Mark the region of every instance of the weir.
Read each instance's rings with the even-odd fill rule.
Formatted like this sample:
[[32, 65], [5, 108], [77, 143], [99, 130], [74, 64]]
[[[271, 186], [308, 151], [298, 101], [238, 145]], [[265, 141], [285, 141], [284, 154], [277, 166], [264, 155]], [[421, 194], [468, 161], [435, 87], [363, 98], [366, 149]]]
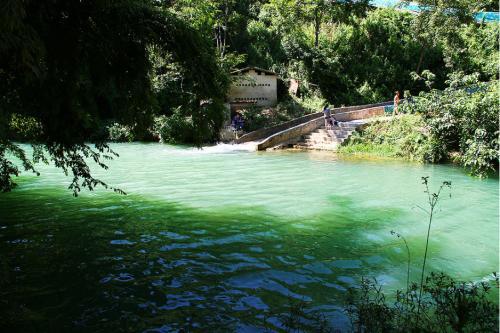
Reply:
[[384, 116], [386, 106], [392, 105], [392, 101], [382, 103], [363, 105], [335, 108], [331, 110], [332, 114], [340, 124], [330, 129], [324, 129], [324, 120], [322, 112], [306, 115], [272, 127], [262, 129], [245, 134], [234, 142], [238, 144], [252, 142], [256, 142], [256, 150], [265, 150], [270, 148], [287, 147], [294, 147], [304, 149], [311, 149], [334, 150], [345, 140], [349, 137], [354, 130], [372, 120], [372, 118]]

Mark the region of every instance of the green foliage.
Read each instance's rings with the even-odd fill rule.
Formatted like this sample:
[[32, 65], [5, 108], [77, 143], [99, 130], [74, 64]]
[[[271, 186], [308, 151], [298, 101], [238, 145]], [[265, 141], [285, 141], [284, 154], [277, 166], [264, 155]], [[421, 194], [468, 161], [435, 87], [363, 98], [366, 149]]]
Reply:
[[38, 145], [33, 145], [33, 161], [29, 159], [24, 151], [19, 146], [8, 141], [0, 141], [0, 192], [7, 192], [16, 186], [11, 177], [14, 176], [18, 176], [20, 172], [18, 166], [11, 161], [12, 156], [20, 161], [24, 170], [33, 172], [38, 175], [38, 173], [34, 167], [34, 163], [41, 161], [46, 161], [42, 151]]
[[134, 137], [132, 129], [130, 126], [124, 125], [118, 123], [114, 123], [107, 127], [109, 140], [117, 142], [130, 142], [134, 141]]
[[[354, 332], [484, 332], [494, 332], [498, 327], [498, 306], [488, 299], [491, 284], [488, 280], [477, 283], [467, 282], [460, 282], [442, 273], [432, 273], [426, 278], [423, 288], [422, 303], [418, 296], [419, 285], [413, 283], [407, 291], [398, 291], [393, 301], [387, 299], [386, 295], [376, 280], [363, 279], [358, 291], [350, 290], [347, 307], [347, 312], [352, 319]], [[498, 283], [498, 278], [495, 274], [496, 283]]]
[[478, 74], [464, 76], [461, 72], [450, 76], [449, 85], [444, 91], [432, 90], [427, 93], [422, 93], [417, 97], [412, 98], [412, 102], [404, 104], [402, 108], [405, 112], [418, 113], [423, 116], [429, 135], [434, 141], [431, 152], [432, 161], [441, 161], [448, 156], [444, 153], [456, 152], [460, 154], [459, 162], [469, 168], [472, 174], [483, 177], [498, 164], [498, 142], [499, 128], [498, 121], [499, 99], [498, 82], [482, 83], [478, 81]]
[[354, 132], [346, 146], [341, 147], [339, 152], [344, 153], [367, 153], [390, 157], [399, 157], [421, 162], [433, 162], [435, 157], [433, 138], [426, 132], [424, 120], [420, 115], [404, 115], [399, 117], [383, 119], [370, 124], [365, 128], [358, 132]]
[[185, 116], [180, 108], [177, 108], [171, 116], [160, 116], [155, 119], [153, 127], [153, 134], [159, 138], [161, 142], [174, 144], [177, 143], [193, 142], [194, 138], [194, 125], [191, 118]]
[[466, 139], [465, 146], [467, 147], [460, 159], [464, 166], [470, 170], [473, 175], [486, 176], [488, 171], [496, 166], [498, 161], [499, 147], [498, 134], [496, 138], [488, 139], [489, 136], [484, 129], [477, 129], [474, 134], [473, 138]]
[[450, 76], [449, 85], [444, 91], [434, 90], [423, 92], [417, 97], [408, 96], [407, 102], [401, 106], [401, 111], [409, 114], [403, 116], [373, 123], [358, 133], [355, 133], [345, 147], [341, 147], [340, 152], [349, 153], [366, 153], [394, 157], [400, 157], [423, 162], [439, 162], [448, 160], [452, 154], [459, 154], [456, 160], [470, 171], [474, 175], [485, 178], [498, 164], [499, 137], [498, 111], [500, 107], [498, 85], [496, 81], [488, 83], [482, 83], [478, 81], [478, 74], [465, 76], [459, 73]]
[[[333, 29], [328, 39], [321, 39], [319, 48], [311, 53], [306, 59], [307, 66], [311, 80], [318, 84], [323, 96], [335, 105], [351, 105], [378, 102], [392, 98], [395, 90], [402, 90], [403, 86], [407, 90], [418, 91], [425, 87], [420, 84], [411, 80], [410, 74], [415, 68], [419, 50], [419, 45], [413, 34], [412, 27], [413, 15], [388, 9], [381, 9], [370, 12], [367, 17], [357, 19], [351, 24], [340, 24]], [[444, 69], [440, 50], [436, 48], [430, 48], [424, 66], [437, 73], [441, 73]], [[440, 74], [440, 78], [445, 77]]]
[[465, 73], [472, 73], [476, 72], [480, 74], [480, 79], [485, 81], [499, 79], [498, 63], [500, 46], [499, 43], [500, 25], [496, 24], [490, 24], [482, 25], [470, 24], [462, 27], [459, 32], [460, 43], [459, 50], [449, 52], [451, 58], [457, 69]]
[[10, 121], [8, 125], [8, 137], [14, 140], [19, 141], [35, 141], [41, 136], [42, 132], [42, 127], [39, 121], [37, 121], [35, 117], [24, 116], [14, 113], [11, 117]]
[[258, 66], [264, 68], [272, 68], [277, 64], [284, 61], [286, 56], [282, 47], [280, 36], [274, 31], [270, 29], [261, 21], [250, 21], [247, 28], [248, 38], [249, 36], [248, 59], [251, 59], [252, 65]]
[[290, 97], [285, 100], [280, 102], [276, 107], [269, 108], [255, 107], [250, 107], [240, 110], [245, 122], [244, 131], [252, 131], [263, 128], [274, 126], [287, 121], [312, 113], [319, 112], [324, 104], [324, 100], [316, 96], [299, 98], [295, 97]]

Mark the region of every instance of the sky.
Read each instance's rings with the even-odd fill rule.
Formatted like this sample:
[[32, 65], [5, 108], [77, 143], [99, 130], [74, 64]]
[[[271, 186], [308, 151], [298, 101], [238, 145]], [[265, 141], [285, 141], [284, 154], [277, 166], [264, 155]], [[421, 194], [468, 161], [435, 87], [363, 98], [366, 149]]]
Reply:
[[[475, 15], [477, 21], [481, 21], [484, 19], [485, 22], [500, 22], [500, 17], [498, 12], [480, 12]], [[371, 4], [378, 7], [393, 7], [397, 6], [400, 2], [400, 0], [371, 0]], [[412, 2], [408, 5], [402, 6], [402, 10], [403, 9], [414, 11], [419, 11], [419, 4]]]

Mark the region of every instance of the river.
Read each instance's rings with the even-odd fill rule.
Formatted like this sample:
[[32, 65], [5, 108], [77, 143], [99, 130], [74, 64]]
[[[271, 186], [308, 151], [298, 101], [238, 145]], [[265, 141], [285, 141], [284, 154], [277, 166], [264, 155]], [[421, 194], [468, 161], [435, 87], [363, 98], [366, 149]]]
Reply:
[[392, 160], [371, 160], [340, 157], [328, 152], [256, 152], [224, 145], [201, 150], [168, 145], [131, 143], [112, 145], [121, 157], [109, 163], [110, 170], [95, 169], [95, 174], [104, 181], [127, 192], [126, 196], [102, 189], [83, 193], [75, 199], [67, 188], [69, 180], [53, 166], [40, 166], [41, 177], [25, 175], [17, 179], [19, 186], [13, 192], [0, 195], [0, 295], [0, 308], [19, 332], [176, 332], [183, 327], [186, 331], [215, 332], [257, 332], [282, 329], [284, 315], [292, 304], [305, 302], [304, 312], [322, 314], [332, 327], [344, 330], [349, 327], [349, 320], [342, 311], [348, 289], [359, 285], [360, 277], [374, 277], [390, 293], [405, 286], [407, 257], [404, 244], [389, 232], [393, 230], [407, 238], [412, 256], [411, 279], [417, 281], [424, 250], [428, 216], [420, 208], [427, 208], [421, 176], [429, 176], [431, 190], [437, 190], [442, 181], [452, 181], [452, 188], [444, 190], [433, 223], [429, 248], [428, 271], [443, 271], [458, 279], [477, 281], [498, 270], [499, 250], [499, 184], [498, 177], [482, 180], [468, 176], [461, 168], [448, 165], [424, 165]]

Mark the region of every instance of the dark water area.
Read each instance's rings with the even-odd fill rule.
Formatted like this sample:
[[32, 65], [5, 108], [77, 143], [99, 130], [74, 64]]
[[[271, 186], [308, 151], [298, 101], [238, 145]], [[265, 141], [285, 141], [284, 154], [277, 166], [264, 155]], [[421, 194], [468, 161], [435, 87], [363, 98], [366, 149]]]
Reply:
[[108, 172], [95, 170], [101, 177], [131, 194], [123, 196], [101, 190], [74, 198], [65, 188], [68, 180], [50, 166], [42, 168], [42, 177], [20, 177], [18, 189], [0, 196], [0, 328], [5, 332], [176, 332], [181, 330], [199, 332], [284, 332], [284, 319], [293, 305], [303, 301], [305, 314], [322, 316], [332, 328], [349, 330], [349, 319], [343, 312], [347, 289], [358, 286], [361, 277], [375, 277], [389, 292], [403, 287], [406, 280], [406, 258], [404, 245], [389, 232], [394, 229], [405, 235], [414, 255], [412, 278], [416, 281], [425, 242], [426, 216], [414, 207], [425, 205], [425, 195], [419, 179], [430, 175], [434, 188], [443, 180], [452, 180], [452, 197], [444, 198], [431, 235], [429, 270], [443, 271], [459, 279], [478, 281], [498, 270], [498, 179], [478, 180], [451, 166], [426, 166], [396, 162], [342, 161], [330, 154], [233, 152], [229, 150], [203, 151], [157, 145], [126, 144], [115, 147], [121, 155]]

